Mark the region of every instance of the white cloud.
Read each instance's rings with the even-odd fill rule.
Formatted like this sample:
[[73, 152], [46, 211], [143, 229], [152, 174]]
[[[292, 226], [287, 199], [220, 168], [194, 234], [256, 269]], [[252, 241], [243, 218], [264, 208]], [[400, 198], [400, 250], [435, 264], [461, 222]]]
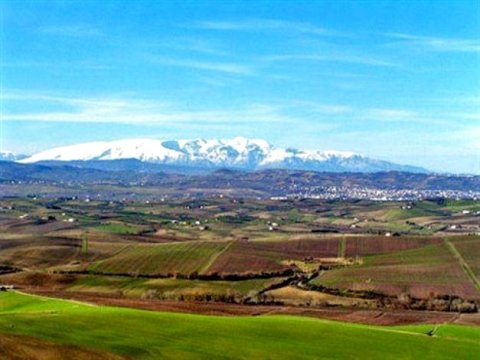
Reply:
[[182, 38], [170, 38], [167, 42], [162, 44], [174, 49], [183, 50], [190, 52], [195, 52], [218, 56], [225, 56], [229, 53], [223, 49], [216, 43], [212, 41], [203, 39], [195, 38], [188, 38], [184, 37]]
[[317, 112], [321, 113], [332, 114], [343, 114], [351, 112], [352, 110], [350, 106], [340, 105], [320, 104], [312, 106], [312, 109]]
[[294, 54], [272, 55], [262, 57], [261, 60], [267, 62], [276, 62], [299, 61], [307, 61], [330, 62], [336, 62], [349, 63], [373, 66], [386, 67], [393, 67], [398, 65], [392, 62], [379, 59], [372, 57], [366, 57], [348, 54], [328, 53], [326, 54]]
[[402, 120], [413, 119], [420, 116], [416, 112], [409, 110], [400, 109], [380, 108], [373, 108], [365, 111], [364, 115], [369, 118], [383, 120], [387, 121], [390, 120]]
[[403, 45], [417, 48], [422, 51], [428, 51], [426, 50], [441, 52], [473, 52], [475, 53], [480, 52], [480, 40], [474, 39], [443, 38], [439, 37], [433, 37], [421, 36], [399, 33], [388, 33], [383, 34], [398, 41], [389, 45]]
[[70, 61], [66, 62], [58, 61], [28, 61], [2, 62], [0, 66], [4, 68], [39, 68], [42, 70], [48, 69], [58, 71], [59, 69], [64, 70], [89, 70], [98, 71], [111, 70], [116, 68], [110, 64], [100, 63], [94, 61], [90, 61]]
[[[6, 91], [0, 94], [0, 99], [6, 100], [30, 102], [55, 103], [78, 108], [93, 109], [110, 109], [110, 112], [126, 108], [134, 110], [148, 109], [154, 107], [158, 107], [161, 103], [145, 100], [140, 100], [132, 101], [124, 98], [114, 97], [83, 98], [60, 95], [53, 95], [45, 93], [37, 93], [18, 91]], [[166, 104], [162, 104], [162, 106], [166, 106]]]
[[480, 166], [480, 125], [474, 125], [472, 126], [465, 126], [448, 134], [448, 139], [456, 141], [461, 142], [463, 148], [468, 149], [472, 151], [476, 151], [478, 161]]
[[44, 34], [60, 36], [71, 37], [93, 37], [102, 35], [102, 32], [96, 27], [90, 24], [82, 23], [78, 24], [74, 24], [54, 25], [42, 27], [38, 29], [39, 32]]
[[300, 100], [286, 100], [281, 102], [286, 106], [293, 109], [305, 109], [310, 112], [314, 113], [332, 115], [343, 114], [352, 112], [352, 107], [347, 105], [339, 104], [333, 104]]
[[470, 120], [480, 120], [480, 113], [455, 113], [451, 115], [453, 116], [453, 117], [465, 119]]
[[227, 62], [202, 61], [198, 60], [192, 60], [176, 59], [168, 57], [158, 56], [150, 56], [150, 61], [154, 63], [163, 65], [168, 66], [181, 67], [209, 71], [226, 73], [238, 75], [251, 75], [255, 72], [254, 68], [249, 65]]
[[230, 55], [225, 46], [222, 42], [208, 38], [201, 38], [197, 36], [193, 37], [185, 36], [175, 36], [165, 35], [164, 37], [158, 38], [143, 38], [137, 45], [149, 51], [155, 51], [160, 49], [175, 50], [188, 53], [198, 53], [216, 56], [226, 56]]
[[272, 19], [260, 19], [248, 19], [236, 21], [203, 21], [195, 23], [195, 27], [205, 29], [227, 31], [282, 31], [322, 35], [332, 35], [336, 33], [321, 27], [305, 22], [295, 22]]
[[1, 114], [4, 121], [37, 121], [90, 123], [95, 122], [114, 123], [147, 124], [161, 125], [183, 123], [195, 123], [210, 124], [219, 123], [225, 126], [232, 124], [253, 124], [282, 122], [287, 123], [297, 120], [282, 113], [282, 107], [268, 104], [252, 104], [242, 107], [223, 109], [201, 110], [185, 110], [174, 104], [159, 102], [147, 99], [117, 98], [80, 98], [56, 95], [11, 92], [2, 94], [2, 101], [23, 101], [31, 105], [34, 102], [41, 102], [45, 105], [52, 105], [62, 106], [62, 110], [54, 111], [11, 112]]

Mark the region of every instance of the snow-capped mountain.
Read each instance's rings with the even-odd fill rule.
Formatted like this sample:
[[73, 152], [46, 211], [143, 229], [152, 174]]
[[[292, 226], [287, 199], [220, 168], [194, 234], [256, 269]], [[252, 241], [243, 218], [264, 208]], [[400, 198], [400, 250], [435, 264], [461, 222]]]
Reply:
[[400, 165], [384, 161], [372, 159], [361, 155], [349, 152], [287, 149], [276, 148], [264, 140], [237, 137], [233, 139], [223, 140], [214, 139], [176, 140], [165, 141], [150, 139], [134, 139], [105, 142], [94, 142], [55, 148], [35, 154], [19, 162], [26, 163], [59, 161], [64, 162], [121, 160], [119, 159], [135, 159], [143, 162], [175, 166], [214, 169], [226, 168], [248, 170], [271, 168], [320, 171], [345, 172], [407, 171], [412, 172], [426, 172], [425, 169], [409, 166]]

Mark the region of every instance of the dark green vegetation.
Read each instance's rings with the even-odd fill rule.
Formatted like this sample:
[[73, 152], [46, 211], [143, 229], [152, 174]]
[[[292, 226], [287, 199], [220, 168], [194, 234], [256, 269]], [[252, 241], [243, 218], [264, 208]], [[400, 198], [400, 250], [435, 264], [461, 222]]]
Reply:
[[429, 326], [397, 327], [378, 327], [288, 316], [237, 317], [222, 317], [156, 312], [110, 307], [101, 307], [24, 295], [11, 292], [0, 294], [0, 334], [13, 334], [33, 337], [63, 345], [110, 352], [129, 357], [142, 359], [169, 358], [277, 358], [358, 358], [379, 359], [417, 358], [428, 359], [469, 359], [480, 351], [480, 329], [475, 327], [444, 325], [436, 326], [434, 337], [426, 335], [435, 327]]

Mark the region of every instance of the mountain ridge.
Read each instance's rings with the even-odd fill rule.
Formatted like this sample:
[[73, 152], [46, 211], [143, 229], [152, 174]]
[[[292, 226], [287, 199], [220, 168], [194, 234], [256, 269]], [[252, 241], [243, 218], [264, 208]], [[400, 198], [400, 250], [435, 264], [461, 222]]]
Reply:
[[244, 170], [251, 171], [265, 169], [309, 170], [312, 171], [351, 172], [403, 171], [419, 173], [428, 173], [429, 171], [423, 168], [409, 165], [401, 165], [386, 161], [371, 158], [352, 152], [287, 149], [276, 148], [264, 140], [238, 137], [231, 139], [160, 140], [150, 139], [130, 139], [124, 140], [84, 143], [54, 148], [38, 153], [19, 161], [21, 163], [62, 162], [92, 162], [135, 159], [145, 163], [159, 164], [172, 167], [195, 168], [202, 168], [208, 170], [215, 170], [223, 168]]
[[326, 198], [377, 199], [395, 199], [399, 200], [433, 198], [474, 199], [480, 198], [480, 176], [469, 176], [390, 172], [364, 173], [336, 173], [290, 170], [267, 169], [250, 172], [235, 170], [220, 170], [196, 174], [184, 174], [160, 172], [144, 172], [133, 170], [106, 170], [77, 167], [65, 164], [52, 166], [36, 164], [24, 164], [8, 161], [0, 161], [0, 197], [36, 195], [49, 197], [70, 196], [92, 198], [113, 199], [141, 198], [147, 200], [151, 198], [168, 196], [190, 198], [214, 196], [221, 194], [245, 198], [294, 197], [306, 198], [320, 196]]

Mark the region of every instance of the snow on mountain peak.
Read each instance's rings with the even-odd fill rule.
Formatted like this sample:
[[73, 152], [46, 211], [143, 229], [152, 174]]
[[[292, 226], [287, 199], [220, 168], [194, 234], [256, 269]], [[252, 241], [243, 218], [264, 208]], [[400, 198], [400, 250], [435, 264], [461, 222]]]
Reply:
[[275, 164], [296, 156], [304, 160], [314, 160], [321, 161], [333, 157], [346, 157], [353, 156], [353, 153], [310, 151], [305, 151], [276, 149], [266, 141], [261, 139], [250, 139], [242, 137], [236, 137], [232, 139], [216, 139], [172, 140], [164, 141], [153, 139], [131, 139], [123, 140], [85, 143], [55, 148], [38, 153], [22, 161], [28, 163], [43, 161], [76, 161], [130, 159], [136, 159], [147, 162], [166, 163], [190, 163], [195, 162], [222, 165], [242, 165], [253, 168], [260, 165]]
[[220, 168], [224, 167], [251, 170], [263, 168], [278, 168], [323, 171], [378, 171], [401, 170], [407, 167], [364, 157], [352, 152], [308, 150], [286, 149], [275, 148], [265, 140], [237, 137], [232, 139], [205, 139], [183, 140], [133, 139], [103, 142], [93, 142], [60, 147], [44, 151], [33, 155], [20, 161], [24, 163], [31, 163], [43, 161], [78, 161], [101, 160], [134, 159], [151, 163], [212, 168]]

